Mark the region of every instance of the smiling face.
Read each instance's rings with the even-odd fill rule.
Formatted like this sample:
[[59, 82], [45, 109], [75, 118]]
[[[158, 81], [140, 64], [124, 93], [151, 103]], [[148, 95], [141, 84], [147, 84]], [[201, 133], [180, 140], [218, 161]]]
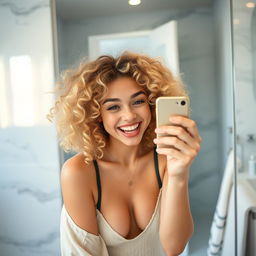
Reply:
[[110, 135], [109, 139], [116, 142], [121, 142], [128, 146], [132, 146], [139, 145], [144, 133], [148, 126], [151, 120], [151, 113], [149, 105], [147, 101], [147, 96], [142, 87], [137, 84], [132, 78], [126, 77], [120, 77], [108, 84], [108, 90], [107, 94], [103, 100], [101, 104], [101, 118], [103, 122], [103, 125], [106, 131]]

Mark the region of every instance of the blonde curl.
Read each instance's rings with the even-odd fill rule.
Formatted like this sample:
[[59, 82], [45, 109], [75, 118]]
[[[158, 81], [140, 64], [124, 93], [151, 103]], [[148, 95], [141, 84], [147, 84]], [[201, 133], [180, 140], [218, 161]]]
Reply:
[[64, 71], [58, 83], [57, 98], [55, 105], [51, 108], [47, 117], [51, 121], [55, 121], [57, 129], [60, 145], [65, 152], [82, 152], [84, 156], [86, 165], [94, 159], [101, 159], [103, 156], [103, 149], [106, 145], [108, 135], [100, 121], [100, 103], [106, 94], [109, 83], [118, 78], [123, 76], [130, 77], [136, 81], [147, 93], [148, 101], [150, 108], [152, 117], [151, 121], [142, 138], [142, 147], [145, 152], [150, 151], [154, 147], [153, 140], [155, 136], [154, 130], [156, 126], [155, 105], [156, 99], [160, 96], [189, 96], [182, 81], [174, 77], [170, 70], [163, 65], [159, 59], [140, 54], [128, 52], [125, 52], [116, 58], [108, 55], [99, 56], [95, 61], [82, 61], [77, 69]]

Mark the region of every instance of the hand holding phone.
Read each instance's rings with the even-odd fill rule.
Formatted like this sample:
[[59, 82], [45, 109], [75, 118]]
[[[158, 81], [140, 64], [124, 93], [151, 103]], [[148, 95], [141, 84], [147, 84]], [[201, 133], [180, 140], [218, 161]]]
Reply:
[[[157, 98], [156, 103], [156, 127], [158, 127], [168, 125], [174, 125], [176, 124], [172, 124], [170, 120], [169, 121], [170, 116], [179, 115], [187, 117], [189, 116], [189, 100], [187, 97], [183, 96], [176, 96], [174, 97], [161, 97]], [[169, 136], [171, 135], [161, 134], [157, 134], [157, 137], [164, 136]], [[163, 144], [159, 144], [157, 148], [164, 147], [164, 145]]]

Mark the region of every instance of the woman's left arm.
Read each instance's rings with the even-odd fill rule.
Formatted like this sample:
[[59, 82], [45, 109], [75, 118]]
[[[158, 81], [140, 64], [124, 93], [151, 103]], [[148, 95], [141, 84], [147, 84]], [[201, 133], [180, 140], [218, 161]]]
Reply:
[[182, 116], [176, 116], [169, 119], [174, 125], [158, 127], [155, 131], [159, 134], [163, 133], [169, 135], [154, 139], [154, 143], [167, 145], [165, 147], [157, 149], [158, 154], [166, 155], [166, 168], [163, 181], [160, 224], [159, 233], [161, 243], [167, 255], [170, 256], [179, 255], [184, 249], [193, 232], [194, 228], [193, 221], [190, 209], [188, 188], [189, 174], [189, 170], [190, 166], [200, 150], [201, 137], [199, 135], [196, 123], [192, 120]]

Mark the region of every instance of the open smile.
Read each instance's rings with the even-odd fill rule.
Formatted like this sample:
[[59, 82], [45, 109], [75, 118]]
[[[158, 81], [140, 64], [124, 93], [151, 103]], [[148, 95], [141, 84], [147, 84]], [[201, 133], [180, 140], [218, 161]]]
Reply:
[[142, 122], [140, 122], [131, 126], [121, 127], [123, 128], [118, 127], [118, 130], [120, 130], [124, 136], [125, 135], [127, 137], [133, 137], [138, 135], [140, 131], [140, 127]]

